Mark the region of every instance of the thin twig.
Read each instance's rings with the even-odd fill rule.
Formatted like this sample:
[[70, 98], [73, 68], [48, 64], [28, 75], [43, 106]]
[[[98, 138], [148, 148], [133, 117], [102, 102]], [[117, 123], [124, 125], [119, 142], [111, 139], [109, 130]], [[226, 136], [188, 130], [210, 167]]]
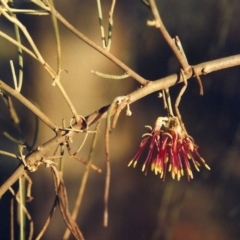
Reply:
[[107, 47], [107, 43], [106, 41], [104, 29], [103, 22], [102, 10], [101, 5], [101, 0], [97, 0], [97, 5], [99, 18], [100, 32], [101, 32], [102, 44], [103, 48], [106, 48]]
[[127, 109], [126, 114], [127, 116], [131, 116], [132, 112], [131, 114], [130, 108], [128, 103], [129, 101], [129, 97], [127, 96], [122, 96], [124, 97], [120, 97], [120, 101], [118, 96], [117, 100], [118, 99], [117, 105], [118, 105], [116, 110], [115, 111], [113, 118], [112, 124], [111, 125], [111, 129], [114, 129], [115, 128], [119, 117], [122, 110], [126, 107], [126, 102], [127, 104]]
[[42, 228], [36, 238], [36, 240], [40, 240], [47, 229], [48, 225], [49, 225], [53, 215], [55, 211], [58, 204], [58, 197], [56, 196], [53, 204], [49, 214]]
[[166, 41], [174, 53], [176, 57], [180, 63], [185, 72], [189, 72], [191, 69], [188, 63], [185, 59], [184, 57], [178, 49], [173, 40], [169, 34], [163, 23], [156, 5], [155, 0], [149, 0], [149, 4], [155, 21], [155, 27], [159, 28], [160, 31]]
[[59, 175], [59, 173], [56, 168], [52, 165], [51, 164], [51, 169], [52, 171], [55, 188], [56, 193], [58, 197], [58, 203], [62, 217], [65, 223], [70, 230], [71, 232], [77, 240], [84, 240], [84, 239], [83, 235], [75, 221], [72, 219], [68, 209], [68, 202], [66, 190], [62, 179]]
[[[16, 128], [17, 126], [18, 128], [18, 130], [20, 130], [19, 125], [20, 121], [17, 113], [14, 106], [10, 96], [9, 96], [3, 92], [1, 93], [0, 91], [0, 95], [2, 95], [7, 105], [9, 113], [11, 120]], [[19, 135], [21, 135], [20, 133]]]
[[113, 21], [113, 14], [116, 1], [117, 0], [112, 0], [111, 9], [110, 7], [109, 15], [109, 19], [108, 36], [106, 40], [105, 33], [105, 32], [103, 24], [103, 20], [101, 4], [101, 0], [97, 0], [97, 5], [99, 17], [99, 22], [101, 34], [102, 41], [102, 45], [104, 49], [107, 49], [107, 51], [110, 51], [112, 39]]
[[19, 204], [20, 202], [19, 211], [19, 220], [20, 236], [20, 240], [25, 240], [26, 236], [25, 237], [26, 220], [24, 213], [23, 207], [25, 206], [25, 181], [23, 176], [19, 178]]
[[9, 156], [14, 158], [18, 158], [17, 155], [16, 155], [12, 153], [0, 150], [0, 155], [4, 155]]
[[57, 72], [55, 77], [54, 78], [53, 86], [54, 85], [56, 84], [64, 98], [67, 103], [77, 122], [79, 121], [79, 117], [77, 112], [66, 92], [62, 85], [60, 81], [61, 69], [61, 52], [60, 37], [58, 25], [56, 17], [53, 13], [55, 9], [53, 0], [49, 0], [50, 4], [49, 3], [50, 8], [53, 25], [54, 29], [56, 42], [57, 50]]
[[20, 14], [33, 15], [44, 16], [49, 15], [49, 12], [48, 12], [44, 10], [25, 9], [20, 9], [10, 8], [11, 12], [14, 13]]
[[109, 136], [111, 128], [111, 116], [116, 106], [116, 104], [118, 100], [116, 99], [114, 99], [108, 110], [106, 123], [105, 132], [105, 153], [106, 157], [105, 164], [106, 169], [105, 182], [104, 199], [103, 203], [104, 203], [103, 222], [103, 226], [106, 227], [108, 226], [108, 203], [109, 197], [110, 179], [111, 175], [110, 158]]
[[12, 73], [13, 78], [14, 88], [16, 90], [18, 90], [18, 86], [17, 81], [15, 70], [13, 61], [11, 59], [10, 61], [10, 65]]
[[130, 76], [140, 83], [140, 84], [145, 85], [149, 82], [145, 79], [139, 75], [122, 62], [107, 50], [102, 48], [96, 44], [79, 31], [73, 26], [64, 18], [61, 15], [61, 14], [56, 11], [55, 10], [56, 17], [64, 26], [79, 38], [94, 49], [109, 59], [122, 69]]
[[112, 0], [112, 2], [109, 14], [109, 25], [108, 32], [107, 47], [108, 51], [110, 51], [112, 40], [113, 24], [113, 15], [116, 2], [116, 0]]
[[10, 203], [10, 230], [11, 228], [10, 233], [10, 239], [13, 240], [14, 240], [14, 199], [12, 196]]
[[81, 150], [85, 143], [87, 139], [88, 135], [88, 131], [87, 131], [81, 144], [77, 150], [73, 155], [75, 155]]
[[117, 80], [124, 79], [130, 77], [129, 75], [125, 73], [126, 74], [120, 75], [113, 75], [102, 73], [97, 71], [91, 70], [92, 75], [93, 74], [104, 78]]
[[166, 96], [164, 88], [162, 91], [161, 89], [162, 93], [160, 93], [160, 98], [162, 95], [163, 100], [163, 104], [164, 108], [165, 109], [169, 108], [167, 106]]
[[170, 116], [174, 116], [172, 108], [171, 97], [170, 98], [169, 88], [165, 89], [164, 88], [165, 95], [164, 93], [165, 98], [165, 102], [167, 105], [167, 109], [170, 115]]
[[[75, 119], [77, 123], [80, 119], [80, 118], [73, 104], [62, 85], [58, 79], [56, 80], [57, 79], [53, 80], [57, 83], [56, 84], [64, 98], [68, 105], [75, 118]], [[57, 78], [60, 76], [56, 76]]]
[[43, 0], [32, 0], [30, 1], [36, 4], [36, 5], [45, 10], [49, 12], [50, 10], [48, 6], [46, 6], [47, 1], [46, 3], [47, 0], [41, 1]]
[[[77, 199], [76, 199], [74, 208], [72, 212], [71, 216], [73, 220], [76, 220], [79, 211], [83, 196], [86, 186], [86, 185], [90, 171], [89, 171], [92, 164], [93, 155], [96, 145], [98, 133], [98, 129], [100, 124], [100, 121], [99, 121], [96, 126], [96, 131], [93, 137], [93, 139], [91, 147], [89, 154], [88, 160], [86, 166], [82, 179], [78, 194]], [[70, 232], [68, 228], [67, 228], [64, 234], [63, 239], [67, 240], [68, 238], [69, 240]]]
[[21, 30], [27, 39], [32, 48], [35, 53], [37, 57], [44, 66], [44, 64], [45, 62], [43, 58], [35, 44], [32, 38], [25, 27], [18, 19], [13, 16], [11, 16], [6, 12], [2, 6], [0, 6], [0, 11], [8, 20], [14, 24], [16, 24]]
[[[111, 129], [112, 124], [111, 123], [111, 117], [114, 113], [116, 118], [118, 117], [122, 108], [119, 106], [123, 101], [127, 102], [125, 96], [121, 96], [116, 98], [115, 98], [109, 107], [107, 114], [106, 124], [105, 133], [105, 151], [106, 159], [105, 163], [106, 167], [105, 184], [104, 197], [104, 209], [103, 222], [103, 226], [107, 227], [108, 225], [108, 203], [110, 184], [111, 171], [110, 162], [110, 141], [109, 143], [110, 136], [109, 136]], [[117, 118], [114, 122], [113, 120], [113, 124], [115, 123], [116, 125]], [[118, 114], [115, 113], [119, 112], [118, 113]], [[119, 111], [117, 110], [120, 109]]]
[[24, 206], [17, 195], [11, 187], [10, 186], [9, 190], [11, 193], [15, 198], [18, 203], [19, 203], [20, 207], [22, 207], [24, 212], [26, 216], [29, 221], [29, 226], [28, 239], [31, 240], [33, 237], [34, 228], [34, 224], [32, 220], [32, 218], [26, 207]]
[[[23, 80], [23, 51], [19, 46], [18, 48], [18, 60], [19, 66], [18, 66], [19, 68], [18, 83], [16, 91], [17, 89], [20, 93], [21, 91]], [[15, 33], [17, 41], [21, 44], [21, 38], [19, 28], [17, 25], [18, 24], [14, 24]], [[14, 16], [13, 17], [17, 18], [17, 16], [12, 12], [10, 13]]]
[[25, 171], [24, 177], [26, 181], [27, 185], [26, 190], [27, 188], [26, 192], [27, 202], [33, 201], [32, 200], [33, 198], [31, 194], [32, 182], [31, 178], [30, 178], [26, 172]]
[[82, 163], [86, 166], [89, 165], [90, 168], [95, 171], [99, 173], [103, 173], [102, 172], [101, 168], [100, 168], [93, 164], [88, 164], [88, 161], [85, 160], [80, 157], [76, 156], [71, 156], [68, 158], [73, 158], [78, 161]]
[[46, 115], [35, 106], [27, 99], [17, 91], [13, 89], [6, 84], [2, 81], [0, 79], [0, 89], [2, 89], [4, 90], [16, 98], [24, 105], [28, 108], [37, 116], [48, 126], [53, 130], [58, 129], [58, 126], [53, 123]]
[[18, 47], [20, 48], [27, 53], [36, 60], [38, 60], [40, 62], [36, 55], [30, 50], [18, 42], [17, 41], [6, 34], [4, 32], [0, 31], [0, 36], [1, 36]]
[[176, 45], [178, 49], [185, 59], [185, 60], [188, 64], [188, 61], [184, 50], [180, 40], [178, 36], [176, 36], [174, 40]]
[[[79, 121], [79, 117], [76, 110], [73, 105], [65, 90], [61, 84], [59, 80], [60, 76], [60, 69], [56, 74], [54, 71], [45, 61], [39, 51], [30, 35], [25, 27], [18, 19], [13, 16], [10, 16], [1, 5], [0, 8], [0, 12], [11, 22], [20, 28], [23, 33], [27, 39], [33, 50], [37, 58], [47, 71], [54, 80], [54, 84], [56, 84], [63, 96], [74, 116], [77, 122]], [[57, 47], [58, 57], [60, 58], [60, 44], [59, 37], [58, 35], [57, 43]], [[55, 10], [53, 6], [52, 5], [51, 11], [55, 13]], [[60, 59], [58, 61], [58, 69], [60, 66]], [[8, 9], [8, 5], [4, 6]], [[18, 46], [20, 45], [19, 43]]]
[[199, 78], [199, 74], [196, 72], [194, 67], [192, 67], [193, 72], [196, 78], [199, 85], [199, 94], [202, 95], [204, 94], [202, 82], [200, 76]]
[[181, 68], [181, 75], [183, 79], [184, 86], [181, 89], [175, 102], [175, 109], [177, 116], [179, 120], [179, 122], [183, 130], [187, 133], [187, 131], [182, 120], [182, 118], [179, 110], [179, 106], [181, 99], [181, 98], [185, 91], [187, 87], [187, 81], [184, 74], [184, 72]]
[[54, 9], [54, 4], [53, 0], [49, 0], [50, 4], [49, 4], [51, 15], [52, 20], [53, 24], [54, 31], [55, 33], [55, 37], [57, 49], [57, 76], [58, 74], [60, 78], [61, 64], [61, 52], [60, 37], [58, 25], [57, 20], [55, 14], [52, 13], [52, 12]]

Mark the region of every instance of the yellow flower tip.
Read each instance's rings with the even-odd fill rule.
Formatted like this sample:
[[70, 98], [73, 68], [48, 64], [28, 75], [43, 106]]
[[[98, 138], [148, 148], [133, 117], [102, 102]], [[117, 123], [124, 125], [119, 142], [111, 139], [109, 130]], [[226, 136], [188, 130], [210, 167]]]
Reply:
[[153, 162], [151, 165], [151, 171], [154, 171], [156, 167], [156, 164]]
[[128, 163], [128, 167], [131, 166], [132, 162], [133, 164], [133, 159]]
[[184, 176], [184, 171], [185, 170], [181, 169], [181, 176]]
[[144, 171], [146, 166], [147, 165], [143, 164], [142, 169], [142, 171]]
[[169, 164], [168, 172], [169, 170], [169, 173], [172, 169], [172, 164]]
[[179, 171], [178, 170], [177, 176], [178, 182], [180, 180], [181, 176], [181, 172]]
[[135, 161], [133, 165], [134, 169], [136, 167], [137, 163], [137, 161]]
[[211, 169], [207, 164], [203, 165], [209, 170], [211, 170]]
[[149, 125], [145, 125], [145, 128], [150, 129], [148, 130], [152, 131], [152, 127]]
[[201, 160], [206, 168], [209, 170], [211, 170], [211, 168], [206, 164], [204, 159], [201, 157]]
[[189, 175], [192, 180], [193, 178], [193, 174], [191, 170], [192, 169], [187, 168], [188, 174]]
[[142, 136], [142, 137], [151, 136], [153, 136], [149, 133], [144, 133]]
[[155, 175], [157, 175], [159, 171], [160, 174], [160, 172], [157, 167], [155, 167], [151, 170], [154, 171]]
[[178, 170], [176, 166], [171, 170], [176, 174], [178, 174]]
[[189, 147], [192, 152], [193, 152], [194, 148], [194, 145], [191, 143], [189, 143]]
[[195, 169], [199, 172], [200, 170], [197, 165], [198, 164], [194, 164]]

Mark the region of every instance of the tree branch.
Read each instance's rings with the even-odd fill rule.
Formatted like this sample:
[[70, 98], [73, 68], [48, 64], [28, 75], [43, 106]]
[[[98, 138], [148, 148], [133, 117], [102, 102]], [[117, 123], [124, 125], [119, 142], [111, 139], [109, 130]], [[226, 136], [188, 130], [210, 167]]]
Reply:
[[149, 4], [154, 18], [155, 23], [155, 27], [158, 28], [163, 36], [167, 43], [170, 47], [178, 60], [183, 69], [185, 73], [186, 74], [188, 74], [190, 72], [191, 68], [188, 63], [184, 56], [181, 53], [177, 47], [174, 41], [168, 32], [163, 23], [156, 5], [155, 0], [149, 0]]
[[[37, 149], [30, 153], [26, 157], [25, 161], [30, 165], [36, 165], [36, 163], [41, 162], [45, 154], [59, 145], [65, 143], [69, 139], [74, 137], [78, 132], [74, 131], [75, 127], [78, 130], [82, 130], [86, 128], [86, 125], [89, 126], [95, 123], [101, 119], [106, 118], [107, 116], [108, 109], [110, 105], [103, 107], [89, 115], [85, 117], [86, 123], [82, 119], [73, 126], [73, 130], [69, 131], [70, 130], [61, 130], [58, 135], [51, 139], [47, 142], [37, 148]], [[132, 92], [128, 95], [129, 101], [124, 105], [130, 104], [154, 92], [164, 89], [169, 88], [183, 81], [181, 74], [176, 73], [160, 79], [154, 81], [150, 81], [147, 85]], [[193, 66], [195, 70], [198, 75], [205, 75], [212, 72], [240, 65], [240, 54], [236, 55], [219, 59], [201, 63]], [[7, 190], [20, 176], [24, 174], [25, 168], [21, 165], [0, 188], [0, 198]], [[187, 80], [191, 78], [191, 74], [189, 74], [185, 76]], [[115, 114], [115, 111], [112, 112]]]
[[106, 57], [118, 66], [123, 70], [124, 70], [126, 74], [127, 74], [133, 78], [137, 81], [142, 85], [144, 85], [148, 83], [148, 80], [145, 79], [139, 75], [126, 65], [117, 58], [106, 49], [102, 48], [92, 41], [79, 31], [73, 26], [64, 18], [62, 17], [60, 13], [55, 10], [55, 15], [58, 20], [69, 30], [75, 35], [87, 44], [100, 53]]

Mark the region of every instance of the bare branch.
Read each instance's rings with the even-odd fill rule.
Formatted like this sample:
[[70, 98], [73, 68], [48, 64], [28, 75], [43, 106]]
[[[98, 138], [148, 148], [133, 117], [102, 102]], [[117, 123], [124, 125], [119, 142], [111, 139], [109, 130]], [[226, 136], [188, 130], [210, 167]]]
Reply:
[[58, 126], [53, 123], [46, 115], [35, 106], [28, 100], [16, 90], [13, 89], [6, 84], [2, 81], [0, 79], [0, 89], [2, 89], [9, 93], [10, 94], [14, 97], [16, 98], [24, 105], [28, 108], [37, 116], [48, 126], [53, 130], [58, 129]]
[[55, 10], [56, 18], [67, 28], [79, 38], [94, 49], [106, 57], [113, 62], [122, 69], [130, 76], [140, 83], [141, 85], [145, 85], [149, 82], [148, 81], [139, 75], [122, 62], [112, 54], [106, 49], [102, 48], [96, 44], [79, 31], [73, 26]]
[[[183, 81], [181, 75], [179, 80], [179, 74], [172, 74], [172, 75], [150, 82], [145, 86], [136, 90], [128, 95], [128, 105], [144, 97], [145, 96], [163, 89], [169, 88]], [[236, 55], [219, 59], [201, 63], [197, 65], [193, 66], [197, 74], [201, 75], [205, 75], [212, 72], [240, 65], [240, 54]], [[59, 145], [65, 142], [68, 137], [74, 137], [77, 133], [73, 131], [61, 131], [58, 135], [51, 139], [47, 142], [38, 147], [38, 149], [32, 152], [26, 157], [26, 161], [32, 163], [41, 160], [46, 153], [55, 148]], [[85, 117], [88, 126], [89, 126], [99, 121], [100, 119], [107, 118], [107, 113], [110, 105], [100, 108], [91, 114]], [[25, 170], [22, 164], [12, 175], [0, 188], [0, 198], [15, 181], [23, 174]], [[81, 120], [73, 126], [80, 129], [84, 129], [86, 127], [84, 122]], [[186, 80], [192, 77], [190, 73], [189, 75], [185, 75]], [[0, 88], [2, 82], [0, 80]]]
[[174, 40], [171, 37], [168, 32], [163, 23], [156, 5], [155, 0], [149, 0], [149, 4], [155, 21], [155, 27], [159, 29], [163, 36], [166, 41], [174, 53], [180, 63], [182, 67], [185, 72], [189, 72], [191, 69], [188, 63], [185, 58], [181, 53], [175, 44]]

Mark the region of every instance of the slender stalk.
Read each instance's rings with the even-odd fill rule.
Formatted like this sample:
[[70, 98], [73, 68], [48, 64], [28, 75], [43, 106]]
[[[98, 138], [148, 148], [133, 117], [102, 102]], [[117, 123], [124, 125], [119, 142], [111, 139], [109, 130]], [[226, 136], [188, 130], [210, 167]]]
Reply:
[[101, 0], [97, 0], [97, 5], [99, 17], [99, 21], [100, 29], [101, 33], [102, 43], [103, 48], [108, 50], [109, 51], [110, 51], [112, 39], [113, 21], [113, 14], [116, 1], [117, 0], [112, 0], [112, 2], [109, 13], [109, 19], [108, 36], [106, 40], [105, 33], [105, 32], [103, 24], [103, 20], [101, 4]]
[[156, 5], [155, 0], [149, 0], [149, 4], [153, 15], [155, 20], [155, 27], [157, 27], [160, 31], [166, 41], [174, 53], [176, 57], [180, 63], [184, 71], [185, 72], [189, 72], [191, 69], [189, 65], [184, 56], [183, 56], [174, 42], [172, 38], [169, 34], [163, 23]]
[[10, 37], [6, 34], [4, 32], [0, 31], [0, 36], [1, 36], [18, 47], [20, 48], [27, 53], [36, 60], [38, 60], [39, 61], [36, 55], [30, 50], [18, 42], [14, 39]]
[[[93, 155], [96, 145], [98, 133], [99, 125], [100, 125], [100, 121], [99, 121], [96, 126], [96, 131], [93, 137], [93, 139], [89, 155], [85, 170], [83, 175], [81, 184], [79, 190], [78, 194], [73, 211], [71, 215], [72, 220], [76, 220], [77, 216], [79, 212], [80, 206], [82, 202], [83, 195], [85, 190], [87, 181], [89, 176]], [[69, 239], [70, 234], [70, 230], [67, 228], [64, 234], [63, 239], [65, 240]]]
[[97, 0], [97, 6], [99, 18], [100, 31], [101, 33], [102, 45], [104, 49], [108, 46], [107, 45], [104, 31], [103, 22], [102, 10], [101, 5], [101, 0]]
[[43, 64], [45, 64], [45, 62], [43, 58], [35, 44], [32, 38], [28, 32], [25, 27], [18, 19], [13, 16], [11, 16], [6, 12], [4, 8], [0, 6], [0, 12], [11, 22], [20, 28], [23, 33], [27, 39], [32, 48], [40, 62]]
[[17, 81], [15, 70], [13, 61], [11, 59], [10, 61], [10, 65], [12, 73], [13, 78], [14, 88], [16, 90], [18, 90], [18, 86]]
[[107, 114], [106, 126], [105, 131], [105, 152], [106, 158], [105, 162], [106, 170], [105, 181], [104, 200], [104, 207], [103, 222], [103, 226], [106, 227], [108, 226], [108, 202], [109, 198], [110, 180], [111, 175], [110, 158], [110, 146], [109, 148], [110, 141], [109, 143], [110, 136], [109, 136], [111, 128], [111, 117], [112, 113], [114, 110], [117, 100], [118, 99], [114, 99], [109, 108]]
[[18, 179], [24, 174], [24, 172], [25, 170], [23, 165], [21, 164], [7, 180], [6, 180], [2, 186], [0, 186], [0, 200], [2, 196]]
[[129, 77], [129, 76], [128, 74], [118, 75], [113, 75], [102, 73], [97, 71], [91, 70], [91, 73], [97, 76], [104, 78], [118, 80], [124, 79]]
[[56, 196], [52, 207], [48, 216], [42, 228], [37, 236], [35, 240], [40, 240], [47, 229], [47, 228], [49, 225], [53, 215], [56, 209], [58, 202], [58, 197]]
[[[0, 6], [0, 12], [11, 22], [21, 30], [27, 39], [32, 48], [34, 52], [36, 57], [48, 72], [50, 75], [54, 80], [54, 84], [56, 84], [63, 96], [74, 116], [77, 122], [79, 121], [79, 117], [76, 110], [73, 105], [65, 90], [61, 84], [59, 80], [60, 76], [60, 59], [61, 55], [60, 46], [60, 41], [59, 34], [57, 30], [57, 26], [53, 25], [55, 26], [56, 38], [57, 45], [58, 61], [58, 65], [57, 63], [58, 68], [58, 72], [56, 73], [52, 70], [50, 66], [46, 63], [39, 51], [32, 38], [25, 27], [18, 19], [13, 16], [10, 16], [2, 6]], [[5, 8], [9, 10], [8, 6], [5, 3]], [[51, 9], [50, 10], [55, 11], [53, 5]], [[17, 45], [19, 46], [22, 44], [18, 43]], [[56, 21], [55, 15], [53, 18]]]
[[14, 199], [12, 196], [10, 203], [10, 239], [13, 240], [14, 240]]
[[2, 89], [9, 93], [10, 94], [14, 97], [16, 98], [24, 105], [28, 108], [37, 116], [48, 126], [53, 130], [58, 129], [58, 126], [53, 123], [46, 115], [35, 106], [27, 99], [16, 90], [13, 89], [6, 84], [2, 81], [0, 79], [0, 89]]
[[24, 213], [23, 206], [25, 206], [24, 194], [25, 192], [25, 181], [23, 176], [19, 178], [19, 203], [20, 201], [19, 210], [19, 216], [20, 236], [20, 240], [25, 240], [26, 238], [25, 231], [26, 223], [26, 219]]
[[108, 51], [110, 51], [112, 40], [113, 24], [113, 15], [116, 2], [116, 0], [112, 0], [112, 2], [109, 14], [109, 25], [108, 32], [107, 47]]
[[[18, 57], [19, 69], [18, 82], [17, 89], [20, 93], [22, 87], [23, 79], [23, 51], [19, 46], [18, 48]], [[15, 32], [17, 41], [21, 44], [21, 38], [19, 29], [17, 25], [15, 24], [14, 23]], [[17, 18], [17, 16], [13, 13], [12, 13], [15, 18]]]
[[[60, 37], [58, 25], [57, 20], [54, 14], [51, 14], [51, 19], [52, 17], [53, 26], [55, 34], [55, 37], [57, 49], [57, 73], [59, 76], [61, 69], [61, 50]], [[49, 0], [50, 4], [49, 3], [51, 13], [54, 9], [54, 2], [53, 0]]]
[[0, 150], [0, 156], [1, 154], [4, 155], [9, 156], [14, 158], [18, 158], [17, 155], [13, 154], [12, 153]]
[[170, 115], [170, 116], [174, 116], [172, 108], [171, 97], [170, 98], [169, 88], [168, 88], [164, 90], [165, 94], [163, 95], [166, 97], [165, 101], [167, 105], [167, 109]]
[[184, 81], [183, 82], [184, 84], [179, 93], [176, 99], [175, 104], [175, 111], [179, 120], [179, 122], [183, 130], [187, 133], [187, 131], [182, 120], [181, 113], [180, 115], [179, 107], [178, 109], [181, 99], [181, 98], [183, 95], [187, 87], [187, 82], [184, 75], [184, 72], [181, 68], [181, 74], [182, 76]]
[[29, 213], [25, 206], [26, 205], [23, 205], [19, 197], [10, 186], [9, 190], [11, 193], [15, 198], [18, 204], [22, 207], [23, 211], [23, 212], [29, 221], [29, 225], [28, 238], [29, 240], [33, 239], [34, 226], [33, 221], [30, 214]]
[[79, 31], [73, 26], [55, 10], [55, 14], [57, 19], [67, 28], [79, 38], [94, 49], [106, 57], [122, 69], [129, 75], [141, 84], [144, 85], [145, 85], [149, 82], [148, 81], [139, 75], [122, 62], [112, 54], [106, 49], [102, 48], [96, 44]]

